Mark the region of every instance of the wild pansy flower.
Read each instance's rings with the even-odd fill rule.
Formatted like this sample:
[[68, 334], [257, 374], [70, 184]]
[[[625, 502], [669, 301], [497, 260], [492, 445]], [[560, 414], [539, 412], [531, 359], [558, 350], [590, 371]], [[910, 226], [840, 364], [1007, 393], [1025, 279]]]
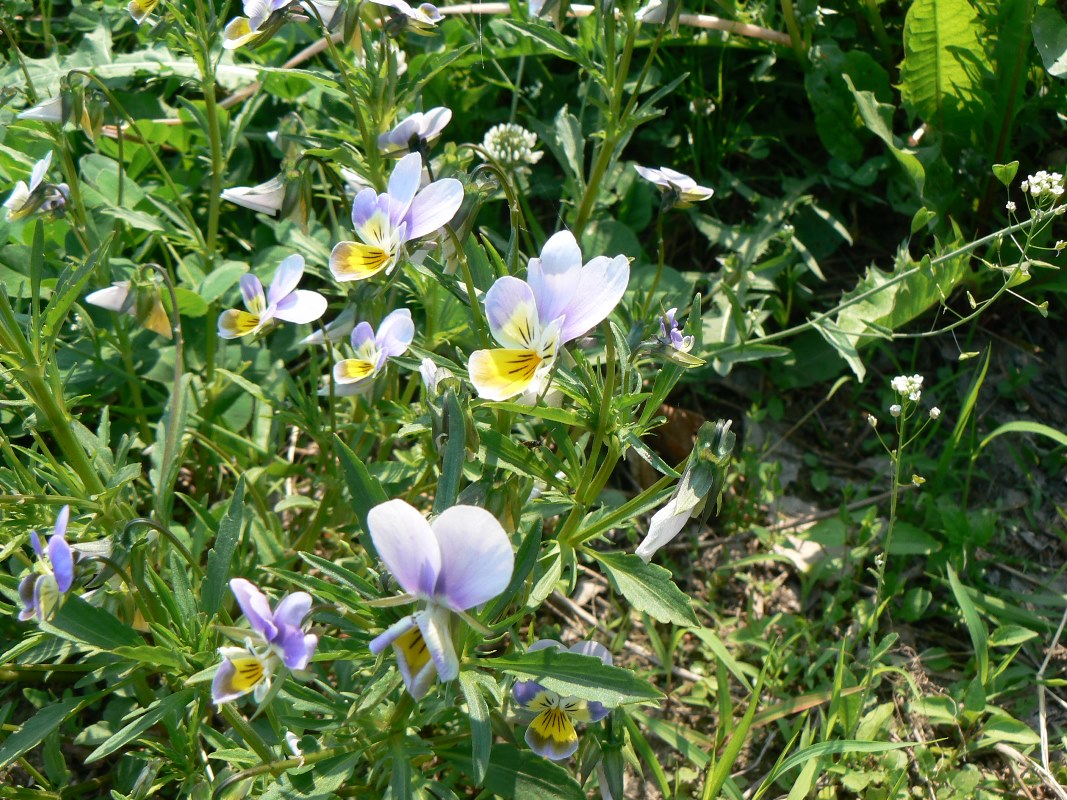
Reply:
[[52, 152], [35, 164], [30, 177], [30, 182], [19, 181], [3, 205], [6, 210], [7, 221], [18, 221], [36, 213], [62, 215], [69, 197], [69, 188], [66, 183], [51, 184], [44, 181], [52, 160]]
[[130, 0], [127, 6], [128, 12], [138, 25], [143, 24], [149, 17], [158, 5], [161, 0]]
[[283, 175], [279, 175], [266, 182], [252, 187], [234, 187], [221, 192], [221, 198], [246, 208], [273, 216], [281, 210], [285, 199], [286, 187]]
[[[243, 10], [246, 16], [233, 18], [227, 25], [224, 31], [223, 48], [232, 50], [254, 41], [257, 46], [267, 41], [290, 19], [306, 21], [307, 17], [299, 13], [302, 3], [297, 0], [243, 0]], [[310, 0], [309, 4], [314, 6], [325, 25], [329, 26], [332, 22], [338, 7], [337, 3]]]
[[65, 537], [69, 519], [69, 506], [64, 506], [58, 514], [52, 536], [48, 539], [47, 554], [36, 531], [30, 532], [31, 545], [38, 557], [34, 572], [20, 580], [18, 591], [23, 607], [18, 616], [23, 622], [35, 617], [41, 622], [49, 617], [73, 583], [75, 556]]
[[697, 431], [697, 442], [689, 458], [677, 487], [666, 504], [651, 517], [648, 533], [634, 552], [647, 563], [657, 550], [675, 538], [691, 518], [699, 516], [704, 512], [709, 499], [714, 498], [716, 505], [720, 502], [736, 437], [731, 430], [732, 422], [720, 420], [715, 424], [707, 422]]
[[29, 108], [24, 110], [16, 115], [16, 119], [26, 119], [61, 124], [66, 120], [69, 112], [69, 106], [62, 94], [44, 100]]
[[218, 330], [221, 337], [231, 339], [260, 332], [275, 320], [280, 320], [299, 324], [310, 323], [320, 318], [326, 311], [328, 301], [320, 294], [313, 291], [296, 289], [304, 270], [304, 258], [295, 253], [283, 260], [277, 270], [269, 290], [265, 297], [262, 284], [258, 278], [251, 274], [241, 276], [240, 287], [247, 311], [232, 309], [222, 312], [218, 320]]
[[230, 580], [230, 587], [242, 611], [252, 627], [255, 637], [246, 638], [244, 647], [221, 647], [218, 652], [225, 658], [216, 673], [212, 685], [212, 699], [218, 705], [232, 701], [252, 691], [256, 702], [262, 702], [270, 688], [272, 677], [280, 663], [290, 670], [302, 670], [306, 668], [317, 646], [318, 637], [304, 632], [302, 624], [311, 607], [312, 599], [307, 592], [296, 592], [283, 597], [272, 612], [268, 599], [254, 584], [242, 577]]
[[368, 514], [367, 525], [379, 556], [404, 591], [423, 604], [419, 610], [395, 623], [371, 642], [370, 649], [375, 656], [391, 645], [407, 690], [416, 701], [425, 695], [436, 676], [443, 682], [454, 680], [459, 674], [459, 662], [452, 640], [450, 625], [453, 613], [463, 613], [494, 598], [508, 587], [514, 567], [514, 555], [507, 534], [493, 515], [484, 509], [466, 505], [452, 506], [429, 523], [414, 507], [398, 499], [374, 506]]
[[420, 35], [429, 35], [439, 22], [444, 18], [436, 6], [428, 2], [424, 2], [414, 8], [404, 0], [372, 0], [375, 4], [389, 8], [393, 10], [385, 28], [390, 35], [396, 35], [406, 30], [412, 33]]
[[672, 308], [660, 317], [660, 329], [661, 333], [659, 338], [662, 343], [682, 352], [688, 352], [692, 349], [694, 342], [694, 335], [683, 336], [676, 318], [677, 308]]
[[373, 188], [362, 189], [353, 199], [352, 220], [359, 242], [341, 242], [334, 247], [330, 259], [330, 269], [335, 278], [342, 282], [369, 278], [383, 271], [390, 272], [398, 262], [403, 245], [433, 233], [453, 219], [463, 200], [463, 185], [457, 180], [448, 178], [433, 182], [420, 190], [422, 174], [422, 156], [418, 153], [412, 153], [399, 160], [390, 177], [386, 193], [377, 194]]
[[333, 320], [322, 328], [305, 337], [300, 341], [301, 345], [323, 344], [327, 341], [334, 342], [342, 340], [351, 333], [356, 323], [356, 311], [354, 306], [348, 306]]
[[[599, 702], [582, 700], [575, 697], [562, 697], [534, 681], [515, 682], [512, 693], [517, 704], [523, 709], [536, 715], [527, 728], [525, 739], [530, 748], [537, 754], [552, 760], [562, 760], [570, 757], [578, 748], [578, 737], [574, 722], [593, 723], [598, 722], [608, 715], [609, 709]], [[583, 641], [569, 648], [570, 652], [598, 658], [606, 665], [612, 665], [612, 655], [603, 645], [592, 641]], [[529, 647], [527, 653], [549, 648], [563, 649], [563, 644], [554, 640], [539, 640]]]
[[580, 248], [571, 232], [561, 231], [549, 239], [538, 258], [530, 259], [526, 281], [510, 276], [499, 278], [485, 295], [485, 312], [493, 336], [503, 349], [474, 351], [468, 362], [469, 376], [480, 397], [492, 400], [505, 400], [526, 393], [539, 394], [561, 347], [586, 333], [606, 318], [622, 298], [629, 278], [629, 262], [625, 256], [596, 257], [583, 266]]
[[369, 322], [361, 321], [352, 331], [350, 341], [357, 357], [340, 361], [333, 367], [333, 380], [336, 385], [350, 387], [341, 394], [351, 394], [368, 388], [374, 378], [385, 366], [389, 358], [401, 355], [406, 351], [414, 336], [414, 328], [409, 309], [401, 308], [393, 311], [381, 322], [376, 333]]
[[378, 145], [381, 150], [386, 151], [391, 155], [400, 155], [410, 152], [422, 152], [427, 146], [437, 139], [452, 118], [452, 111], [445, 107], [436, 107], [424, 112], [415, 112], [401, 121], [391, 130], [378, 136]]
[[163, 305], [158, 286], [153, 285], [141, 286], [134, 286], [131, 281], [114, 282], [111, 286], [91, 293], [84, 298], [87, 303], [119, 313], [124, 313], [132, 316], [146, 328], [169, 339], [173, 336], [171, 321]]
[[709, 199], [714, 193], [713, 189], [698, 185], [694, 179], [682, 173], [666, 167], [658, 169], [635, 165], [635, 169], [640, 176], [658, 186], [664, 194], [664, 208], [676, 207], [682, 209], [690, 206], [697, 202]]

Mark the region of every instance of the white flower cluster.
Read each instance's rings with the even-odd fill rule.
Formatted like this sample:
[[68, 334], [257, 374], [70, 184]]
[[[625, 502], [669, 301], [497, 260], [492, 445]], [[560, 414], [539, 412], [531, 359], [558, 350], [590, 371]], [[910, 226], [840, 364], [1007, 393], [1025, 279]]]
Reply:
[[1048, 172], [1041, 170], [1027, 178], [1021, 185], [1022, 190], [1029, 193], [1036, 198], [1041, 198], [1046, 196], [1059, 197], [1064, 194], [1063, 175], [1057, 172]]
[[902, 396], [906, 396], [913, 402], [918, 402], [921, 397], [922, 386], [924, 378], [917, 374], [912, 376], [898, 376], [893, 379], [891, 383], [892, 389], [898, 394]]
[[491, 157], [507, 169], [521, 169], [538, 162], [544, 153], [535, 149], [538, 143], [536, 135], [516, 123], [504, 123], [492, 127], [485, 136], [481, 145]]

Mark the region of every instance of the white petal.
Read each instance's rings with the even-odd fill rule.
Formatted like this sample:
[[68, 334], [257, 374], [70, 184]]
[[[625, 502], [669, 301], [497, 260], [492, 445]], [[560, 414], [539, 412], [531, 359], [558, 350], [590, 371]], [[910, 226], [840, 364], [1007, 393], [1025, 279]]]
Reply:
[[561, 332], [561, 342], [566, 343], [584, 334], [605, 319], [619, 303], [625, 293], [629, 278], [629, 259], [621, 254], [613, 259], [602, 257], [595, 258], [581, 270], [576, 293], [563, 313], [564, 320]]
[[678, 535], [690, 518], [690, 512], [677, 512], [677, 498], [672, 496], [668, 503], [651, 517], [648, 533], [635, 552], [640, 557], [647, 562], [651, 559], [655, 552]]
[[561, 231], [552, 236], [542, 249], [540, 258], [529, 260], [527, 280], [533, 290], [541, 320], [552, 320], [560, 316], [571, 301], [575, 300], [582, 263], [582, 254], [574, 236], [568, 231]]
[[441, 554], [437, 538], [426, 519], [414, 508], [403, 500], [397, 499], [375, 506], [368, 514], [367, 524], [374, 546], [382, 560], [406, 592], [423, 597], [432, 597], [441, 567]]
[[490, 512], [476, 506], [458, 505], [446, 510], [433, 521], [432, 530], [438, 541], [441, 557], [441, 564], [435, 592], [436, 597], [454, 610], [463, 611], [491, 600], [505, 590], [510, 582], [514, 566], [514, 554], [509, 538], [500, 523]]
[[280, 303], [275, 308], [274, 316], [278, 319], [297, 324], [306, 324], [320, 319], [327, 309], [327, 300], [318, 292], [307, 290], [296, 290], [290, 294]]

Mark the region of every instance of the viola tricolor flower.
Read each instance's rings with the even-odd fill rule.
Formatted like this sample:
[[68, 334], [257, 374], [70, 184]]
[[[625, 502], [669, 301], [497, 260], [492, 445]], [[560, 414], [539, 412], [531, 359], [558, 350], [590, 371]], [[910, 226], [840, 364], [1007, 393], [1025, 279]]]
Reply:
[[143, 24], [159, 4], [160, 0], [130, 0], [127, 6], [128, 12], [138, 25]]
[[284, 259], [278, 267], [268, 293], [264, 295], [262, 283], [254, 275], [246, 274], [241, 277], [240, 285], [246, 311], [232, 309], [222, 312], [218, 320], [218, 330], [221, 337], [231, 339], [260, 332], [276, 319], [299, 324], [310, 323], [320, 318], [326, 311], [328, 301], [320, 294], [313, 291], [296, 289], [304, 270], [304, 258], [296, 253]]
[[91, 293], [84, 298], [87, 303], [119, 313], [124, 313], [132, 316], [146, 328], [169, 339], [173, 337], [172, 324], [163, 303], [157, 286], [134, 286], [131, 281], [114, 282], [111, 286]]
[[714, 193], [713, 189], [698, 185], [694, 179], [684, 174], [665, 167], [657, 169], [635, 165], [636, 172], [642, 177], [658, 186], [665, 194], [665, 207], [686, 208], [697, 202], [709, 199]]
[[244, 647], [220, 647], [219, 652], [224, 658], [215, 675], [212, 685], [212, 699], [217, 704], [228, 703], [252, 691], [257, 702], [262, 702], [270, 688], [272, 677], [280, 663], [290, 670], [305, 670], [317, 647], [318, 637], [304, 632], [302, 625], [311, 608], [312, 598], [307, 592], [296, 592], [283, 597], [272, 611], [268, 600], [256, 586], [246, 579], [236, 578], [230, 581], [230, 586], [256, 637], [247, 637]]
[[406, 351], [414, 336], [414, 326], [408, 308], [393, 310], [380, 324], [376, 333], [369, 322], [362, 321], [352, 330], [351, 343], [357, 358], [340, 360], [333, 368], [334, 383], [338, 386], [348, 387], [348, 391], [334, 392], [342, 394], [353, 394], [368, 388], [372, 380], [385, 366], [389, 358], [401, 355]]
[[692, 349], [694, 342], [694, 335], [683, 336], [676, 318], [677, 308], [672, 308], [660, 317], [660, 342], [682, 352], [688, 352]]
[[286, 188], [283, 177], [279, 175], [264, 183], [250, 187], [234, 187], [223, 191], [220, 196], [224, 199], [246, 208], [273, 216], [278, 214], [284, 203]]
[[435, 5], [428, 2], [424, 2], [414, 8], [404, 0], [372, 0], [375, 4], [393, 9], [391, 17], [387, 24], [387, 31], [394, 35], [404, 30], [421, 35], [428, 35], [444, 17]]
[[583, 266], [580, 248], [570, 231], [556, 233], [545, 245], [539, 258], [530, 259], [526, 281], [507, 275], [496, 281], [485, 295], [485, 312], [493, 337], [503, 348], [474, 351], [468, 362], [469, 376], [480, 397], [492, 400], [505, 400], [526, 393], [539, 394], [561, 346], [583, 335], [606, 318], [622, 298], [629, 278], [629, 262], [625, 256], [596, 257]]
[[401, 121], [391, 130], [378, 137], [378, 145], [381, 150], [386, 151], [391, 155], [398, 155], [410, 152], [420, 152], [429, 144], [436, 140], [452, 118], [452, 111], [445, 107], [436, 107], [424, 112], [415, 112]]
[[510, 582], [514, 566], [514, 555], [507, 534], [493, 515], [481, 508], [465, 505], [452, 506], [429, 523], [414, 507], [398, 499], [375, 506], [369, 513], [367, 523], [374, 545], [381, 559], [404, 591], [423, 604], [419, 610], [395, 623], [371, 642], [370, 649], [376, 655], [392, 645], [407, 690], [416, 701], [425, 695], [436, 676], [445, 683], [459, 675], [459, 661], [452, 641], [450, 628], [453, 612], [462, 612], [487, 602], [503, 592]]
[[286, 20], [287, 10], [294, 0], [244, 0], [243, 5], [244, 16], [235, 18], [228, 23], [224, 31], [223, 48], [228, 49], [236, 49], [254, 40], [264, 37], [264, 41], [274, 34]]
[[52, 160], [52, 154], [50, 151], [47, 156], [36, 163], [32, 171], [29, 184], [20, 180], [3, 205], [6, 210], [7, 221], [17, 221], [25, 218], [36, 212], [62, 214], [69, 198], [69, 188], [66, 183], [51, 184], [44, 181]]
[[62, 94], [44, 100], [29, 108], [24, 110], [16, 115], [16, 119], [26, 119], [61, 124], [65, 121], [69, 110]]
[[463, 185], [457, 180], [448, 178], [433, 182], [420, 190], [422, 174], [422, 156], [416, 152], [401, 158], [390, 177], [387, 192], [378, 194], [371, 187], [360, 191], [353, 200], [352, 221], [360, 242], [341, 242], [334, 247], [330, 260], [330, 269], [335, 278], [342, 282], [369, 278], [383, 271], [390, 272], [398, 262], [403, 247], [406, 243], [434, 233], [453, 218], [463, 201]]
[[[598, 722], [608, 715], [609, 709], [599, 702], [590, 702], [574, 697], [562, 697], [534, 681], [522, 681], [515, 684], [512, 691], [515, 701], [522, 709], [536, 714], [526, 731], [525, 740], [535, 753], [553, 760], [562, 760], [571, 756], [578, 748], [578, 738], [574, 722], [593, 723]], [[598, 658], [605, 664], [612, 665], [612, 656], [604, 646], [596, 642], [584, 641], [569, 648], [570, 652]], [[554, 640], [540, 640], [531, 645], [527, 652], [551, 648], [563, 649], [563, 644]]]
[[39, 558], [33, 572], [20, 581], [18, 591], [23, 607], [18, 616], [23, 622], [34, 617], [43, 622], [59, 604], [64, 594], [69, 591], [73, 583], [75, 555], [65, 538], [66, 531], [69, 521], [69, 506], [64, 506], [60, 511], [55, 523], [53, 534], [49, 538], [46, 551], [36, 531], [32, 531], [30, 536], [32, 547]]

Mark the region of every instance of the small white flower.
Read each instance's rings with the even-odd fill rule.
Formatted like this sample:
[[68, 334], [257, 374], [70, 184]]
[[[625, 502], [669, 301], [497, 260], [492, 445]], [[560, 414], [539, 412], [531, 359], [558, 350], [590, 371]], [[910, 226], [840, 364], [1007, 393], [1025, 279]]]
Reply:
[[699, 185], [691, 177], [672, 169], [665, 167], [657, 169], [635, 165], [635, 169], [638, 173], [642, 177], [658, 186], [663, 192], [673, 193], [674, 201], [673, 205], [679, 208], [685, 208], [697, 202], [709, 199], [714, 193], [713, 189]]
[[538, 163], [543, 156], [543, 151], [536, 150], [538, 140], [535, 134], [515, 123], [504, 123], [492, 127], [484, 136], [482, 146], [491, 157], [506, 169], [523, 170], [528, 166]]
[[891, 387], [898, 395], [905, 396], [913, 402], [918, 402], [921, 397], [921, 392], [923, 381], [923, 376], [917, 374], [912, 376], [897, 376], [891, 382]]
[[934, 420], [938, 419], [941, 414], [941, 410], [935, 406], [930, 409], [929, 413], [929, 417]]
[[1028, 191], [1035, 199], [1042, 199], [1048, 197], [1057, 198], [1063, 195], [1064, 191], [1063, 180], [1063, 175], [1057, 172], [1048, 172], [1041, 170], [1030, 176], [1022, 183], [1021, 187], [1024, 192]]
[[1005, 207], [1007, 212], [1011, 213], [1015, 212], [1017, 207], [1015, 201], [1008, 201]]
[[902, 406], [898, 404], [892, 404], [889, 409], [891, 416], [895, 417], [899, 417], [902, 412]]
[[871, 428], [877, 428], [878, 421], [876, 417], [872, 414], [867, 414], [867, 421]]
[[63, 99], [61, 95], [45, 100], [17, 114], [15, 119], [25, 119], [56, 123], [62, 123], [65, 117]]

